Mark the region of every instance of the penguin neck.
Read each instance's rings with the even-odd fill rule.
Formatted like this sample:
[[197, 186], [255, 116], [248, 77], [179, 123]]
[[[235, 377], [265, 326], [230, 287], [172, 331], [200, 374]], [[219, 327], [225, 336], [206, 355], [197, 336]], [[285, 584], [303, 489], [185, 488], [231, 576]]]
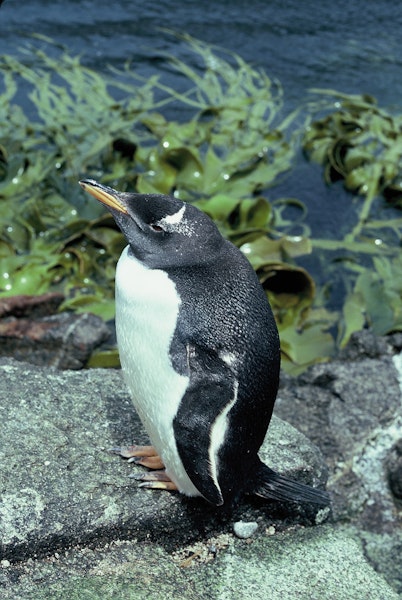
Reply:
[[174, 271], [178, 269], [194, 269], [198, 267], [202, 267], [212, 268], [214, 264], [219, 263], [226, 254], [222, 249], [225, 244], [231, 244], [222, 238], [217, 243], [214, 239], [209, 246], [202, 244], [199, 248], [195, 247], [187, 248], [178, 244], [159, 248], [153, 247], [153, 251], [151, 251], [152, 245], [148, 248], [129, 244], [125, 249], [125, 253], [127, 257], [135, 260], [142, 264], [144, 268], [156, 270], [170, 271]]

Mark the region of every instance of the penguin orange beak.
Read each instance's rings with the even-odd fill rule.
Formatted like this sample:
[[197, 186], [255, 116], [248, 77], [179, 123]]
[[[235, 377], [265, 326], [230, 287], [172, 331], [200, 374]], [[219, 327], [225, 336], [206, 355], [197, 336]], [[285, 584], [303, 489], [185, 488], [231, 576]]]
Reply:
[[128, 210], [120, 200], [116, 196], [113, 189], [98, 183], [94, 180], [90, 179], [80, 180], [79, 183], [83, 189], [94, 197], [103, 204], [110, 208], [122, 213], [128, 214]]

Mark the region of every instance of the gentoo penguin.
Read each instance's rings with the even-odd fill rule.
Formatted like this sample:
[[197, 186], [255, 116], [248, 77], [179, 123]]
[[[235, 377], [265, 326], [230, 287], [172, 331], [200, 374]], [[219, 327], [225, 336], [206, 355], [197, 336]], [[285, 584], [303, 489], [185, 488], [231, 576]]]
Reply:
[[173, 197], [156, 194], [122, 193], [89, 179], [79, 181], [82, 188], [108, 207], [128, 243], [118, 262], [116, 273], [116, 332], [122, 370], [135, 407], [152, 442], [152, 446], [134, 446], [120, 453], [154, 470], [140, 475], [145, 487], [179, 490], [187, 496], [201, 496], [215, 506], [232, 505], [243, 494], [254, 494], [268, 498], [328, 505], [327, 493], [279, 475], [260, 461], [258, 454], [269, 424], [278, 388], [280, 357], [279, 337], [273, 315], [265, 294], [252, 267], [240, 251], [222, 236], [211, 218], [192, 205]]

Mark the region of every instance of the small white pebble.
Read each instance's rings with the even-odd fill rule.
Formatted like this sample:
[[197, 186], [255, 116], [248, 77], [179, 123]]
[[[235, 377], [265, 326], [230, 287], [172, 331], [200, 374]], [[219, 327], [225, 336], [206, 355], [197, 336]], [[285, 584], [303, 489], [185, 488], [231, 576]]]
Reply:
[[315, 521], [316, 525], [319, 525], [326, 521], [330, 514], [331, 510], [329, 506], [322, 508], [317, 513], [315, 517]]
[[4, 559], [0, 561], [2, 562], [0, 563], [3, 568], [6, 568], [10, 566], [11, 565], [10, 561], [6, 560], [8, 559]]
[[242, 539], [246, 539], [252, 537], [256, 532], [258, 528], [257, 522], [247, 522], [239, 521], [234, 523], [233, 528], [235, 534], [238, 538]]

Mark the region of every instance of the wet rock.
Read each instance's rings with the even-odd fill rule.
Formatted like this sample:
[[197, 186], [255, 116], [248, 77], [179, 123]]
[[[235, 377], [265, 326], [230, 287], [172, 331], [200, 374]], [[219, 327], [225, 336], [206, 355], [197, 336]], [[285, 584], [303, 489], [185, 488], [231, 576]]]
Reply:
[[93, 350], [107, 340], [110, 334], [109, 329], [100, 317], [87, 313], [82, 314], [62, 313], [51, 314], [56, 312], [64, 297], [59, 294], [45, 294], [41, 296], [20, 296], [5, 298], [0, 301], [0, 356], [10, 356], [21, 361], [25, 360], [37, 365], [47, 365], [62, 369], [79, 369], [85, 365]]
[[381, 358], [386, 355], [391, 353], [391, 340], [383, 337], [378, 337], [370, 330], [364, 330], [353, 333], [347, 346], [341, 352], [339, 358], [344, 361], [351, 360], [356, 360], [363, 357], [366, 358]]
[[22, 295], [0, 298], [0, 319], [7, 317], [26, 318], [35, 319], [55, 313], [66, 297], [60, 293], [50, 292], [38, 296]]

